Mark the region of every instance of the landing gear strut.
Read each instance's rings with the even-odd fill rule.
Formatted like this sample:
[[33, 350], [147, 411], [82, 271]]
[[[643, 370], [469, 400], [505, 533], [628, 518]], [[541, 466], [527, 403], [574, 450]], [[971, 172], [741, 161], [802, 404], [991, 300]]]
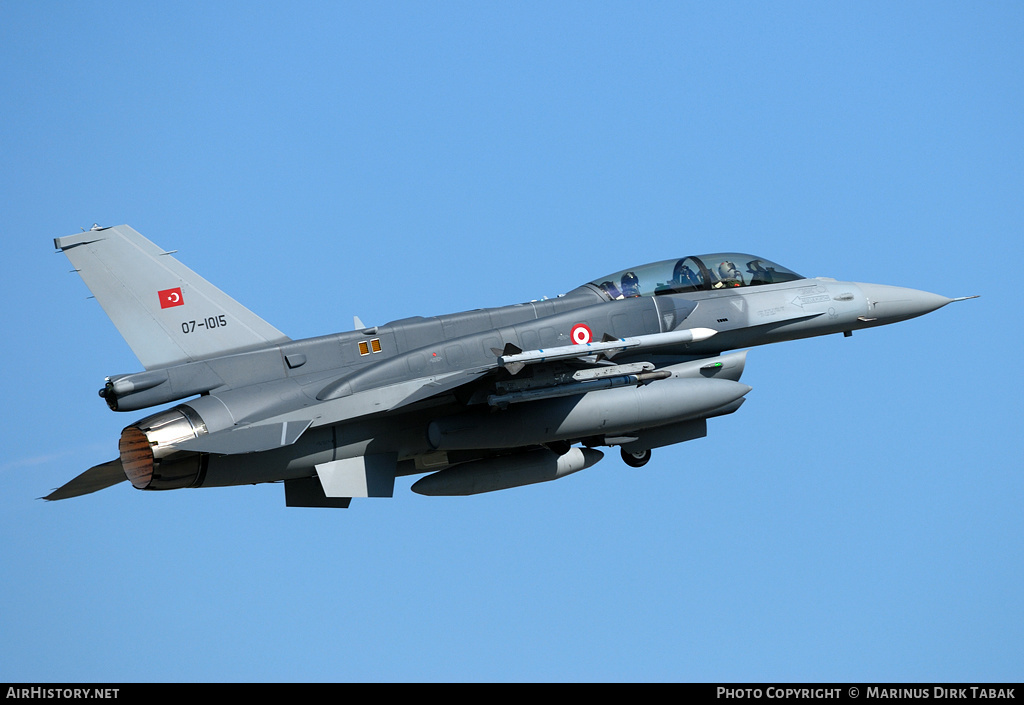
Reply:
[[637, 468], [644, 466], [650, 460], [652, 453], [651, 449], [635, 452], [630, 452], [622, 448], [620, 452], [623, 461], [630, 467]]

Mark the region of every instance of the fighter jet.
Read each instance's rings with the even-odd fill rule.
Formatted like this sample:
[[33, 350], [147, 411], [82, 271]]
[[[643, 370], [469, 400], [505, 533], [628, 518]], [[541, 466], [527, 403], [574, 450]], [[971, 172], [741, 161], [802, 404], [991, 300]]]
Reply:
[[762, 257], [737, 253], [694, 255], [629, 268], [588, 282], [556, 298], [432, 317], [411, 317], [368, 328], [355, 317], [356, 330], [294, 341], [126, 225], [91, 230], [55, 240], [140, 361], [144, 371], [109, 376], [99, 394], [112, 411], [132, 412], [181, 400], [186, 401], [128, 424], [121, 433], [117, 458], [91, 468], [44, 498], [54, 500], [87, 494], [126, 480], [143, 491], [283, 482], [286, 507], [347, 507], [354, 497], [392, 497], [397, 476], [424, 474], [411, 488], [422, 495], [471, 495], [557, 479], [594, 465], [604, 457], [600, 447], [617, 447], [627, 466], [643, 467], [657, 448], [706, 436], [708, 420], [737, 411], [751, 388], [739, 381], [747, 358], [742, 348], [882, 326], [922, 315], [959, 300], [908, 288], [804, 277]]

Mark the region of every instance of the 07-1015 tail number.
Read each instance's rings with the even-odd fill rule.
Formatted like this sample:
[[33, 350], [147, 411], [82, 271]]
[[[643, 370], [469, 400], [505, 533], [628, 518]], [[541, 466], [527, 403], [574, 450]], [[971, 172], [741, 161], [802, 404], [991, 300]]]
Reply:
[[181, 326], [183, 333], [188, 334], [194, 332], [198, 328], [209, 330], [216, 328], [227, 326], [226, 316], [222, 314], [221, 315], [208, 317], [199, 321], [193, 320], [182, 322]]

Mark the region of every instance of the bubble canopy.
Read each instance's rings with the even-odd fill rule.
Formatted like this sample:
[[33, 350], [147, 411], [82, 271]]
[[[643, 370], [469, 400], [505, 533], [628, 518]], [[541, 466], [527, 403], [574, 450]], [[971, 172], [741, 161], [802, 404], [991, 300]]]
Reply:
[[624, 270], [601, 278], [589, 283], [612, 299], [746, 287], [773, 284], [804, 279], [801, 275], [768, 260], [751, 255], [739, 253], [719, 253], [666, 260]]

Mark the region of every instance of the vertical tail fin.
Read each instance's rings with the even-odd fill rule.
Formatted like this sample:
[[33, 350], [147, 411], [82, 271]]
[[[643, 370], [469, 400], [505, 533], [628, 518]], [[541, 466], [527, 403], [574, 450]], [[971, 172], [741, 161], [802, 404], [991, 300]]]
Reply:
[[289, 340], [286, 336], [175, 259], [129, 226], [121, 225], [54, 239], [55, 246], [64, 253], [145, 368], [153, 369]]

